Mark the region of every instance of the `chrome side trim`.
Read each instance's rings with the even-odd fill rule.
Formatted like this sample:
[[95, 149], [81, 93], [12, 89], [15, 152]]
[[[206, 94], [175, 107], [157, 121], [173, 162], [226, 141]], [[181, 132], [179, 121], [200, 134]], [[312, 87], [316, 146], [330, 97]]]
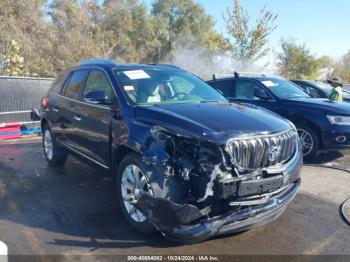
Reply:
[[105, 169], [109, 170], [110, 169], [109, 167], [94, 159], [84, 154], [68, 145], [67, 144], [63, 144], [63, 146], [64, 146], [75, 153], [83, 157], [100, 166], [104, 168]]
[[54, 93], [55, 95], [65, 99], [68, 100], [73, 101], [71, 102], [76, 102], [80, 104], [86, 105], [92, 107], [103, 109], [111, 111], [111, 108], [106, 107], [102, 106], [100, 106], [92, 104], [87, 103], [80, 101], [70, 98], [64, 96], [56, 93]]

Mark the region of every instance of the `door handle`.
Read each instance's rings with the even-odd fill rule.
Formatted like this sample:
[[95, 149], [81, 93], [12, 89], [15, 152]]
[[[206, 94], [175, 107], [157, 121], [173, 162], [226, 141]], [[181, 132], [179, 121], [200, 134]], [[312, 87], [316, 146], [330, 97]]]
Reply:
[[51, 109], [55, 112], [59, 112], [58, 108], [54, 107]]
[[77, 121], [81, 121], [82, 120], [80, 116], [74, 116], [74, 119]]

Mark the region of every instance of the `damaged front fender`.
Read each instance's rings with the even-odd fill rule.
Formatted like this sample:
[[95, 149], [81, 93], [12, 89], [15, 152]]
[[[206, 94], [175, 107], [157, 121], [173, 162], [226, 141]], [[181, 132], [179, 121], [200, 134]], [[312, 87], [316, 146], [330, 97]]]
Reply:
[[[222, 149], [219, 145], [198, 139], [185, 136], [155, 125], [150, 131], [152, 135], [148, 138], [142, 151], [142, 159], [145, 164], [150, 165], [157, 169], [158, 168], [167, 169], [166, 176], [172, 176], [174, 181], [179, 183], [171, 183], [174, 185], [179, 184], [188, 188], [188, 202], [194, 201], [200, 203], [206, 201], [209, 196], [214, 196], [214, 188], [217, 178], [232, 178], [231, 172], [232, 168], [227, 165]], [[179, 188], [172, 188], [168, 190], [176, 190]]]
[[299, 173], [302, 157], [299, 146], [288, 163], [262, 170], [256, 170], [252, 172], [240, 172], [232, 162], [223, 145], [203, 140], [197, 137], [189, 137], [158, 126], [153, 126], [148, 131], [148, 135], [144, 135], [145, 140], [139, 151], [153, 194], [143, 194], [133, 203], [159, 231], [169, 238], [178, 241], [188, 243], [201, 241], [215, 235], [229, 233], [247, 229], [271, 221], [280, 215], [294, 197], [300, 185]]
[[[138, 209], [145, 214], [149, 221], [164, 235], [168, 238], [183, 243], [192, 243], [202, 241], [213, 236], [218, 235], [242, 231], [270, 222], [280, 216], [294, 198], [300, 186], [300, 170], [302, 162], [302, 155], [299, 149], [290, 161], [282, 168], [278, 172], [279, 176], [276, 175], [277, 170], [273, 169], [270, 171], [274, 178], [282, 177], [282, 184], [279, 189], [271, 188], [266, 192], [262, 189], [275, 185], [271, 181], [271, 177], [257, 179], [257, 184], [256, 192], [232, 196], [233, 191], [242, 193], [240, 189], [242, 181], [231, 179], [229, 185], [234, 184], [234, 187], [229, 187], [231, 196], [227, 195], [225, 199], [217, 197], [213, 191], [214, 196], [208, 196], [208, 200], [202, 203], [195, 199], [188, 198], [181, 203], [170, 198], [159, 198], [149, 195], [143, 195], [135, 204]], [[217, 192], [218, 180], [217, 178], [213, 186]], [[226, 204], [230, 208], [224, 208]], [[220, 172], [217, 169], [214, 173]], [[169, 190], [174, 189], [170, 186]]]

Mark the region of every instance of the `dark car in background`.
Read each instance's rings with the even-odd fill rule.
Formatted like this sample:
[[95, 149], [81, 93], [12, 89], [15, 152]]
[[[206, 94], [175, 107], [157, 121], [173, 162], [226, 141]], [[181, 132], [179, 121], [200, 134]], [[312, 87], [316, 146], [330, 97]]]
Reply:
[[[292, 82], [296, 84], [300, 87], [309, 95], [314, 98], [328, 98], [330, 95], [332, 88], [330, 85], [322, 82], [310, 80], [289, 80]], [[343, 89], [343, 100], [346, 102], [350, 102], [350, 91]]]
[[301, 149], [296, 129], [290, 122], [261, 108], [228, 103], [226, 99], [203, 81], [188, 72], [170, 65], [122, 65], [109, 61], [88, 61], [61, 73], [46, 96], [42, 99], [42, 124], [44, 154], [49, 164], [55, 166], [64, 164], [68, 153], [73, 154], [96, 164], [107, 170], [115, 179], [119, 206], [126, 220], [138, 230], [149, 233], [157, 229], [170, 239], [185, 242], [196, 242], [217, 235], [246, 230], [276, 219], [286, 208], [296, 194], [300, 185]]
[[327, 98], [312, 98], [298, 86], [291, 82], [281, 78], [261, 76], [239, 76], [237, 73], [235, 76], [218, 79], [216, 78], [207, 82], [213, 87], [224, 95], [229, 101], [247, 104], [251, 104], [268, 109], [284, 117], [292, 122], [296, 125], [302, 145], [304, 158], [310, 158], [316, 155], [319, 150], [337, 150], [350, 148], [350, 104], [345, 102], [339, 103], [331, 103]]

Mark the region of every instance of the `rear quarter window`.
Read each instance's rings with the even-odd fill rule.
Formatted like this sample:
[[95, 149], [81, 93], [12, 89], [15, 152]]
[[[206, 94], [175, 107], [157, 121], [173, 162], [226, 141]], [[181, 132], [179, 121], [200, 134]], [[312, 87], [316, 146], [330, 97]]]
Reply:
[[80, 70], [76, 71], [73, 71], [64, 90], [63, 95], [66, 97], [77, 100], [80, 100], [81, 93], [82, 89], [82, 87], [85, 83], [88, 73], [88, 71], [86, 70]]
[[64, 72], [59, 74], [51, 86], [50, 91], [51, 91], [55, 93], [60, 94], [68, 75], [68, 72]]

